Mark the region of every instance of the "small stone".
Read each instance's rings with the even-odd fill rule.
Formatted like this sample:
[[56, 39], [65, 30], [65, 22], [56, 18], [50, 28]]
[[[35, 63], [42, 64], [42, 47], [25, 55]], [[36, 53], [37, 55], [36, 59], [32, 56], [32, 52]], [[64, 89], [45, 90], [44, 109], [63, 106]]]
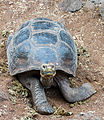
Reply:
[[6, 107], [7, 109], [7, 105], [3, 105], [5, 109]]
[[104, 0], [89, 0], [95, 4], [101, 4]]
[[95, 84], [100, 85], [100, 83], [95, 81]]
[[99, 11], [103, 21], [104, 19], [104, 0], [99, 8]]
[[26, 2], [26, 0], [21, 0], [22, 2]]
[[0, 101], [8, 100], [8, 96], [1, 88], [0, 91]]
[[82, 116], [86, 114], [84, 112], [80, 112], [80, 116]]
[[96, 112], [94, 111], [88, 111], [88, 113], [92, 113], [92, 114]]
[[93, 4], [90, 0], [87, 0], [85, 6], [84, 5], [84, 10], [88, 11], [89, 10], [94, 10], [95, 8], [94, 2]]
[[2, 41], [0, 45], [1, 48], [4, 47], [4, 41]]
[[8, 32], [13, 33], [14, 33], [14, 30], [11, 30]]
[[70, 116], [73, 115], [73, 112], [68, 112], [69, 117]]
[[24, 120], [26, 119], [22, 117], [20, 120]]
[[76, 105], [74, 104], [71, 104], [69, 105], [71, 109], [72, 108]]
[[0, 118], [2, 116], [2, 112], [0, 110]]
[[13, 5], [15, 3], [11, 1], [10, 0], [9, 5]]
[[74, 41], [76, 38], [74, 35], [73, 37]]

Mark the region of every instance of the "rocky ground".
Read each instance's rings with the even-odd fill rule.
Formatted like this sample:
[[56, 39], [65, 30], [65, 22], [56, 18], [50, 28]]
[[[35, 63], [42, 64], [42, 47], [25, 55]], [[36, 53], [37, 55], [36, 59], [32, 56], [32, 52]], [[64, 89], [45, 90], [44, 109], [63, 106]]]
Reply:
[[[0, 120], [52, 120], [50, 119], [59, 120], [104, 120], [104, 22], [101, 17], [98, 10], [99, 8], [95, 7], [94, 9], [87, 8], [87, 9], [83, 7], [82, 9], [74, 13], [64, 12], [58, 7], [61, 1], [62, 0], [7, 0], [0, 0]], [[55, 111], [54, 115], [40, 115], [35, 112], [32, 108], [31, 103], [31, 98], [29, 92], [24, 88], [13, 78], [9, 74], [7, 66], [6, 47], [7, 38], [9, 34], [13, 33], [18, 30], [19, 26], [30, 19], [38, 18], [36, 17], [46, 17], [53, 20], [58, 21], [63, 24], [69, 31], [72, 35], [75, 41], [78, 48], [78, 65], [77, 74], [76, 78], [71, 79], [72, 86], [79, 85], [85, 82], [90, 82], [94, 86], [97, 91], [97, 93], [87, 100], [85, 101], [72, 104], [66, 102], [63, 98], [59, 91], [55, 88], [50, 89], [46, 92], [49, 103], [54, 107]]]

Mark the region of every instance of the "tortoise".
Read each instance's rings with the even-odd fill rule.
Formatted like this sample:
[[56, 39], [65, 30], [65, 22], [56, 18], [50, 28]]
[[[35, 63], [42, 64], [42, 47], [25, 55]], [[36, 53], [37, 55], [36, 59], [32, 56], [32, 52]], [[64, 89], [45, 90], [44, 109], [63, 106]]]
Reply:
[[48, 102], [45, 93], [44, 89], [47, 88], [47, 89], [51, 87], [51, 86], [55, 86], [59, 88], [62, 93], [63, 97], [69, 102], [74, 102], [84, 100], [96, 93], [95, 89], [94, 89], [90, 83], [86, 83], [82, 84], [82, 86], [75, 88], [71, 88], [70, 86], [69, 77], [73, 77], [76, 76], [77, 60], [77, 50], [76, 46], [72, 37], [64, 26], [58, 22], [45, 18], [37, 18], [28, 21], [22, 25], [19, 29], [14, 35], [10, 35], [8, 39], [7, 46], [7, 52], [8, 64], [10, 73], [12, 76], [16, 76], [19, 81], [27, 88], [31, 91], [33, 102], [33, 106], [35, 110], [41, 114], [51, 114], [55, 111], [53, 109]]

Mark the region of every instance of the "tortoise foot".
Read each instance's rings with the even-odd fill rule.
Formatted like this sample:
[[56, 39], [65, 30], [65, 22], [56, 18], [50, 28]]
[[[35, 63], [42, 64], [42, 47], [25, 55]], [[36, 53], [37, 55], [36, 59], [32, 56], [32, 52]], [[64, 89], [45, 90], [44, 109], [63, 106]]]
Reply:
[[45, 102], [40, 105], [35, 107], [34, 105], [34, 107], [38, 113], [43, 114], [50, 114], [54, 113], [54, 111], [52, 107], [47, 103], [49, 102]]
[[96, 93], [96, 91], [93, 86], [89, 83], [86, 83], [82, 84], [82, 85], [79, 89], [80, 95], [80, 99], [81, 97], [83, 101], [84, 100], [90, 97], [94, 94]]
[[82, 84], [82, 86], [75, 88], [71, 88], [69, 84], [68, 79], [64, 79], [66, 80], [62, 80], [58, 81], [58, 84], [61, 91], [65, 99], [69, 102], [75, 102], [84, 100], [90, 97], [94, 94], [96, 93], [96, 91], [92, 86], [90, 83], [86, 83]]
[[34, 109], [41, 114], [51, 114], [55, 111], [53, 109], [49, 104], [46, 97], [44, 89], [39, 79], [38, 78], [34, 78], [34, 77], [27, 75], [29, 74], [25, 75], [24, 74], [19, 76], [18, 76], [20, 81], [21, 81], [22, 84], [30, 90], [32, 95], [33, 105]]
[[70, 91], [66, 92], [66, 91], [63, 93], [67, 101], [72, 102], [82, 101], [85, 100], [90, 97], [97, 92], [96, 91], [93, 87], [92, 87], [90, 83], [85, 83], [83, 84], [81, 85], [83, 86], [76, 88], [69, 88]]
[[53, 109], [49, 104], [46, 98], [45, 92], [43, 87], [38, 79], [34, 78], [33, 77], [33, 81], [31, 81], [31, 90], [30, 88], [32, 95], [33, 99], [34, 107], [38, 113], [39, 112], [41, 114], [51, 114], [55, 111]]

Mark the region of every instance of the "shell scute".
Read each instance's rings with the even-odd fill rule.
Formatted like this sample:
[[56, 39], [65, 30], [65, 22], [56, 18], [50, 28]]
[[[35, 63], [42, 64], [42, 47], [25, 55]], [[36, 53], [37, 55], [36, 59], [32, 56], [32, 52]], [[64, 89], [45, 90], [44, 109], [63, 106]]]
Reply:
[[7, 48], [8, 46], [11, 41], [13, 37], [13, 35], [9, 35], [7, 43]]
[[74, 42], [72, 37], [70, 37], [72, 36], [68, 34], [70, 33], [65, 32], [67, 31], [61, 30], [60, 33], [61, 40], [67, 43], [75, 53], [75, 50], [76, 52]]
[[[27, 60], [31, 52], [31, 46], [29, 42], [27, 40], [26, 43], [25, 43], [21, 45], [16, 49], [15, 54], [19, 59], [23, 59]], [[15, 59], [15, 58], [14, 57], [14, 59]]]
[[72, 50], [66, 43], [62, 42], [57, 46], [57, 52], [60, 63], [61, 69], [66, 72], [75, 76], [76, 68], [76, 59], [77, 61], [76, 56], [75, 52], [74, 54]]
[[57, 35], [51, 33], [43, 32], [41, 33], [37, 33], [33, 35], [34, 37], [33, 38], [36, 44], [56, 44], [57, 40]]
[[55, 51], [47, 47], [42, 47], [44, 48], [40, 48], [35, 50], [34, 59], [39, 62], [42, 63], [53, 63], [57, 61], [57, 57]]
[[15, 45], [19, 45], [17, 44], [21, 43], [26, 40], [29, 39], [30, 33], [29, 29], [27, 28], [25, 29], [20, 30], [18, 34], [15, 36], [14, 41]]
[[19, 29], [19, 30], [29, 25], [30, 21], [28, 21], [23, 24], [22, 25]]
[[[62, 63], [65, 63], [66, 65], [69, 65], [70, 63], [73, 60], [73, 53], [69, 47], [65, 45], [64, 43], [60, 43], [60, 45], [57, 47], [57, 51], [58, 53], [57, 53], [59, 57], [60, 58]], [[67, 64], [66, 63], [67, 63]]]
[[39, 22], [34, 22], [32, 25], [34, 30], [45, 29], [55, 30], [53, 29], [57, 26], [53, 23], [52, 23], [44, 21], [37, 21]]
[[27, 65], [28, 67], [30, 63], [29, 60], [30, 62], [29, 56], [30, 58], [31, 48], [31, 47], [29, 43], [28, 42], [24, 44], [19, 46], [16, 48], [14, 53], [11, 57], [11, 61], [7, 61], [11, 63], [9, 63], [10, 68], [9, 66], [11, 73], [19, 72], [21, 69], [22, 73], [24, 70], [27, 70]]

